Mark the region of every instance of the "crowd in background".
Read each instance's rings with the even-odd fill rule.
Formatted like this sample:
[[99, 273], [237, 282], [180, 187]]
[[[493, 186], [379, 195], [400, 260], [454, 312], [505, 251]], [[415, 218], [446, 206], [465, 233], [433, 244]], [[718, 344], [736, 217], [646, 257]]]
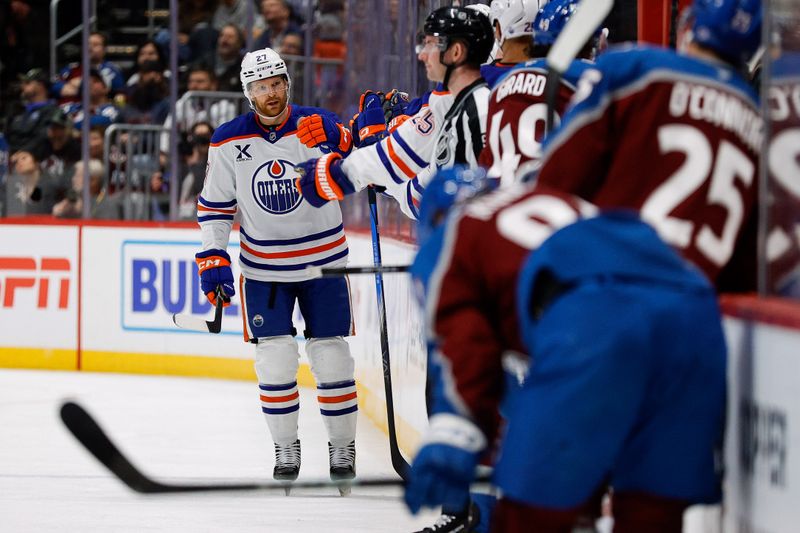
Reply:
[[[249, 12], [247, 0], [180, 0], [178, 14], [178, 73], [171, 73], [169, 17], [164, 15], [144, 31], [132, 31], [137, 40], [134, 53], [110, 55], [109, 50], [125, 49], [111, 42], [111, 34], [119, 36], [118, 25], [104, 29], [100, 15], [88, 39], [89, 110], [83, 110], [81, 48], [73, 46], [73, 56], [61, 61], [54, 77], [48, 71], [49, 43], [41, 37], [49, 17], [49, 0], [13, 0], [0, 6], [0, 81], [3, 87], [0, 102], [0, 217], [43, 215], [81, 218], [83, 211], [83, 176], [81, 130], [84, 120], [89, 120], [89, 169], [92, 218], [168, 220], [170, 186], [178, 189], [180, 219], [194, 219], [196, 198], [202, 186], [210, 140], [215, 128], [246, 110], [239, 77], [241, 59], [248, 50], [272, 47], [287, 59], [292, 77], [292, 101], [308, 105], [324, 105], [337, 113], [336, 99], [324, 100], [326, 95], [340, 94], [346, 53], [344, 25], [345, 5], [344, 0], [319, 0], [309, 7], [309, 0], [253, 0], [254, 8]], [[134, 22], [145, 10], [138, 2], [98, 2], [99, 15], [107, 7]], [[312, 70], [313, 91], [304, 91], [304, 60], [309, 57], [333, 60], [334, 67]], [[169, 130], [175, 120], [178, 132], [179, 179], [171, 178]], [[170, 79], [177, 76], [179, 101], [173, 112], [170, 97]], [[312, 94], [312, 101], [303, 101], [303, 94]], [[307, 48], [305, 40], [308, 34], [314, 38]]]

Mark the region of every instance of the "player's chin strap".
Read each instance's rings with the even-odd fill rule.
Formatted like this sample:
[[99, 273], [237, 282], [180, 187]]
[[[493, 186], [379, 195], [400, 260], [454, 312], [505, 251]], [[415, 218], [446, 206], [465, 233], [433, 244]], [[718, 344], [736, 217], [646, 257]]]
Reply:
[[444, 57], [447, 51], [452, 43], [449, 43], [447, 49], [440, 51], [439, 62], [446, 67], [446, 69], [442, 84], [445, 91], [449, 91], [448, 83], [451, 75], [454, 69], [466, 63], [466, 60], [458, 64], [448, 63], [445, 62]]

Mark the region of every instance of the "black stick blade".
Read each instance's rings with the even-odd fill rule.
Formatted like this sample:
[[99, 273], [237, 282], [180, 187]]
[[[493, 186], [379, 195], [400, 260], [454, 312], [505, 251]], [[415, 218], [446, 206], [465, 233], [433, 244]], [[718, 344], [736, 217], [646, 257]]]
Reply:
[[[288, 483], [276, 482], [218, 482], [191, 484], [162, 483], [146, 476], [128, 460], [89, 413], [79, 405], [73, 402], [65, 402], [60, 409], [60, 417], [68, 429], [84, 447], [102, 463], [115, 476], [132, 490], [145, 494], [266, 490], [285, 491], [287, 487], [301, 489], [311, 489], [340, 487], [340, 484], [325, 480]], [[402, 485], [402, 480], [380, 478], [376, 479], [356, 479], [348, 481], [348, 485], [367, 487], [389, 487]]]
[[61, 419], [69, 430], [84, 446], [93, 455], [117, 477], [132, 489], [141, 493], [149, 493], [164, 492], [164, 486], [148, 478], [129, 462], [91, 416], [78, 404], [71, 402], [65, 402], [62, 406], [60, 412]]

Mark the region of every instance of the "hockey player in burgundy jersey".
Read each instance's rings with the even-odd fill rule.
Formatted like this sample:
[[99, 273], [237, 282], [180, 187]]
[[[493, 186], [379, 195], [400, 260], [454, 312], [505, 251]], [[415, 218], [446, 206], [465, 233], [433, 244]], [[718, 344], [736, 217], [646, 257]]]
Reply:
[[760, 43], [762, 10], [760, 0], [696, 0], [678, 30], [680, 53], [640, 46], [601, 55], [595, 67], [584, 72], [572, 105], [558, 130], [546, 140], [539, 183], [576, 194], [602, 207], [620, 206], [636, 209], [659, 233], [664, 240], [674, 246], [715, 281], [721, 268], [729, 261], [744, 222], [751, 213], [757, 188], [757, 173], [764, 130], [757, 97], [739, 71], [745, 60], [753, 54]]
[[767, 166], [769, 173], [769, 194], [772, 199], [767, 218], [768, 230], [766, 247], [768, 255], [767, 290], [771, 293], [800, 298], [800, 240], [798, 236], [798, 219], [800, 212], [800, 116], [800, 32], [795, 19], [790, 19], [790, 23], [779, 25], [784, 49], [779, 56], [773, 59], [770, 75], [768, 103], [770, 111], [770, 137]]
[[347, 279], [311, 279], [305, 268], [310, 265], [346, 266], [348, 251], [339, 205], [331, 203], [319, 209], [311, 207], [294, 188], [296, 163], [326, 153], [348, 153], [351, 136], [334, 114], [322, 109], [289, 105], [291, 83], [284, 60], [270, 48], [247, 53], [241, 64], [241, 85], [253, 111], [220, 126], [212, 136], [205, 184], [198, 201], [198, 220], [202, 233], [202, 251], [196, 255], [203, 291], [214, 304], [219, 288], [226, 302], [235, 294], [227, 247], [235, 212], [241, 215], [239, 263], [243, 274], [238, 283], [242, 305], [244, 340], [256, 344], [255, 370], [258, 378], [262, 409], [275, 445], [275, 479], [296, 480], [300, 466], [300, 442], [298, 438], [299, 400], [297, 382], [299, 355], [292, 315], [296, 300], [305, 321], [306, 350], [317, 385], [319, 405], [328, 434], [331, 479], [354, 478], [357, 405], [353, 360], [344, 336], [355, 334], [351, 314], [349, 288]]
[[[610, 482], [615, 492], [615, 532], [680, 532], [683, 508], [692, 503], [720, 501], [720, 487], [714, 452], [722, 436], [725, 395], [725, 347], [715, 292], [706, 279], [659, 239], [654, 231], [632, 213], [599, 213], [595, 206], [559, 190], [517, 184], [473, 199], [446, 214], [447, 205], [481, 189], [475, 170], [444, 170], [432, 181], [423, 198], [420, 233], [422, 242], [411, 272], [424, 288], [426, 328], [432, 348], [429, 354], [429, 379], [433, 382], [430, 425], [413, 463], [405, 498], [411, 510], [441, 504], [453, 506], [466, 500], [479, 458], [498, 443], [493, 481], [503, 493], [492, 517], [492, 532], [572, 532], [582, 518], [598, 513], [595, 496]], [[505, 427], [499, 432], [501, 405]]]
[[[579, 0], [552, 0], [539, 10], [534, 19], [531, 30], [530, 52], [535, 58], [515, 66], [494, 86], [490, 95], [487, 122], [487, 140], [479, 160], [481, 166], [488, 169], [488, 175], [492, 178], [500, 179], [503, 185], [518, 181], [527, 174], [538, 169], [541, 157], [541, 145], [545, 132], [545, 124], [547, 119], [546, 86], [547, 70], [545, 58], [551, 47], [575, 10]], [[581, 74], [591, 64], [588, 60], [592, 55], [594, 38], [580, 53], [582, 60], [574, 61], [568, 70], [562, 75], [556, 102], [556, 124], [566, 108]]]

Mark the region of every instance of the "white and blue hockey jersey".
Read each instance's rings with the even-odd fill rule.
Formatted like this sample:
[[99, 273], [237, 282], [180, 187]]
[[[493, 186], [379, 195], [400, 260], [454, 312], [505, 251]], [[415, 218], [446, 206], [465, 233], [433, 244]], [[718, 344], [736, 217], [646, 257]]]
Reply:
[[252, 111], [218, 127], [211, 140], [205, 183], [198, 202], [198, 220], [202, 233], [202, 249], [226, 249], [236, 211], [241, 215], [239, 264], [245, 278], [263, 281], [295, 282], [310, 279], [305, 269], [311, 265], [342, 266], [347, 264], [348, 248], [338, 202], [331, 202], [318, 209], [309, 205], [295, 187], [295, 179], [299, 177], [294, 168], [298, 163], [317, 157], [330, 150], [325, 147], [307, 148], [296, 137], [297, 122], [301, 117], [316, 114], [329, 116], [340, 122], [333, 113], [319, 108], [292, 105], [286, 120], [278, 126], [268, 127], [260, 123]]
[[439, 168], [448, 168], [457, 164], [478, 167], [478, 158], [485, 142], [486, 120], [489, 90], [484, 80], [480, 78], [460, 92], [456, 98], [449, 92], [433, 91], [426, 104], [410, 119], [401, 124], [392, 134], [378, 143], [356, 151], [344, 160], [342, 168], [358, 191], [370, 184], [385, 186], [389, 194], [396, 198], [403, 212], [409, 217], [418, 218], [417, 209], [424, 187]]

